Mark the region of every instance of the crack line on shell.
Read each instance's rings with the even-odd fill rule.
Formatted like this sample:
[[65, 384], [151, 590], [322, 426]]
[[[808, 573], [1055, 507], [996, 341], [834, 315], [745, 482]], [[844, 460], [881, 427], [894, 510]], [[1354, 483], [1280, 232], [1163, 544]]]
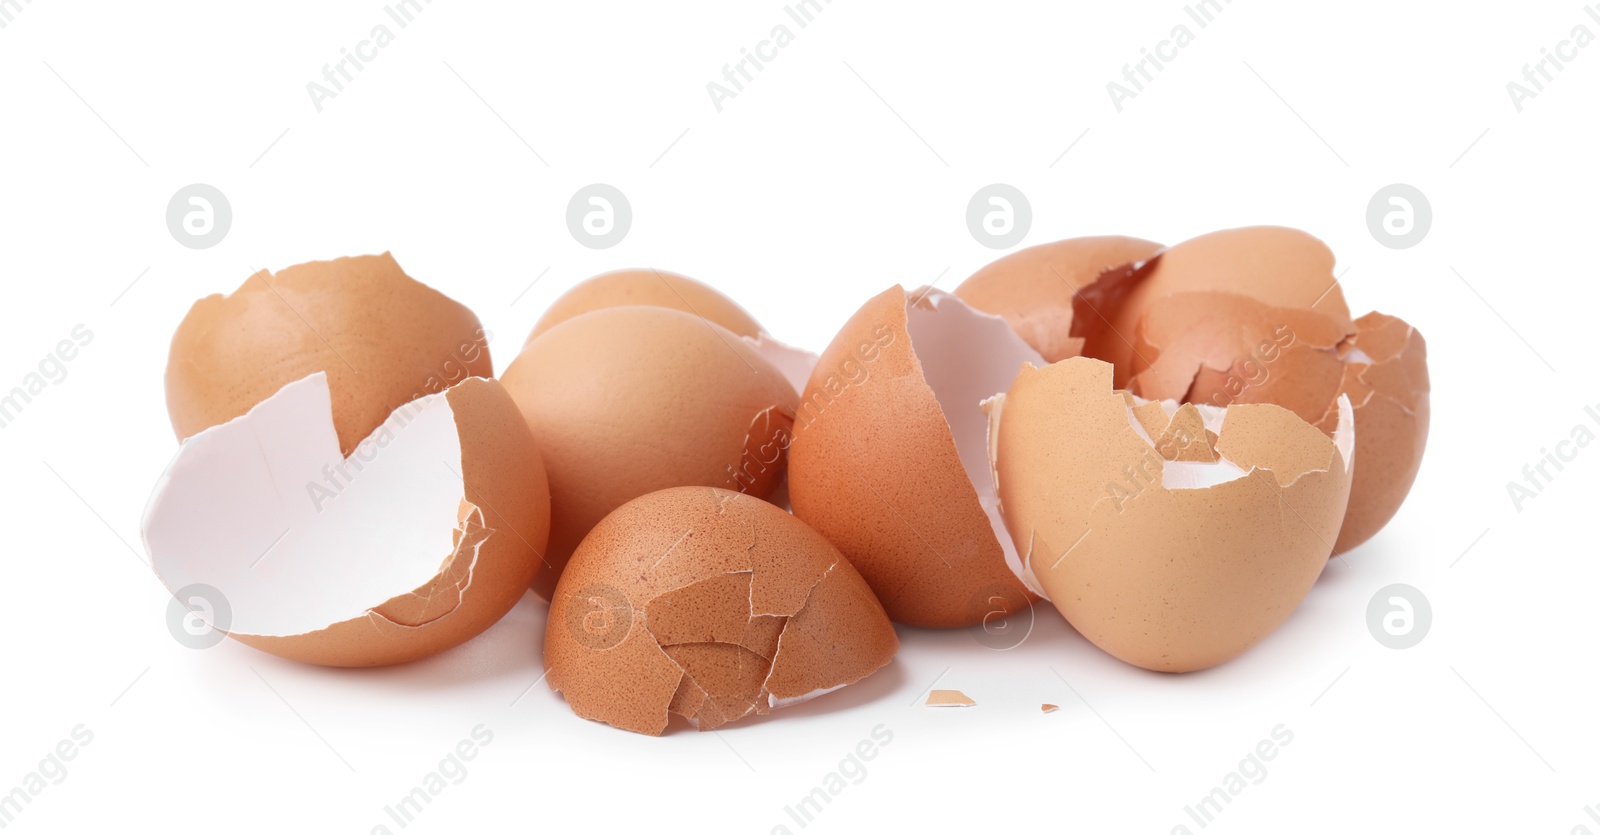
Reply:
[[[367, 611], [369, 619], [375, 618], [403, 629], [418, 629], [438, 621], [455, 613], [465, 599], [473, 581], [482, 546], [496, 530], [483, 524], [482, 510], [474, 504], [467, 520], [456, 529], [462, 532], [464, 543], [468, 534], [465, 525], [475, 517], [478, 521], [478, 529], [483, 535], [471, 544], [472, 556], [467, 565], [465, 583], [446, 583], [447, 587], [456, 591], [457, 595], [456, 603], [449, 611], [415, 624], [402, 623], [382, 613], [380, 606]], [[443, 588], [435, 588], [436, 584], [432, 580], [428, 584], [428, 594], [423, 600], [422, 611], [428, 609], [436, 592], [443, 592]], [[449, 567], [453, 568], [460, 551], [460, 546], [447, 558]], [[446, 571], [446, 567], [441, 564], [440, 575]], [[417, 596], [414, 590], [407, 595]]]
[[[798, 617], [806, 608], [815, 589], [832, 573], [839, 561], [835, 560], [807, 589], [804, 597], [792, 613], [769, 613], [763, 616], [785, 617], [785, 621], [779, 632], [778, 640], [768, 667], [767, 673], [762, 682], [761, 688], [757, 696], [758, 705], [767, 704], [772, 695], [768, 685], [782, 655], [784, 637], [791, 627], [793, 618]], [[673, 659], [651, 627], [647, 614], [638, 610], [633, 609], [640, 617], [640, 621], [645, 631], [656, 645], [658, 650], [680, 673], [679, 686], [685, 677], [706, 693], [706, 698], [715, 702], [712, 696], [684, 666]], [[743, 571], [725, 572], [739, 574], [747, 573], [751, 575], [751, 582], [752, 596], [755, 583], [756, 569], [752, 568]], [[761, 710], [759, 706], [751, 707], [759, 716], [769, 713], [772, 708]], [[690, 583], [675, 589], [661, 593], [666, 594], [686, 588], [696, 583]], [[670, 709], [671, 698], [663, 710], [668, 713], [674, 712]], [[730, 722], [748, 715], [749, 711], [739, 717], [727, 720]], [[750, 649], [740, 644], [734, 644], [745, 649]], [[747, 618], [746, 631], [749, 627], [749, 622]], [[761, 655], [751, 650], [752, 654]], [[749, 608], [753, 612], [753, 604]], [[725, 642], [708, 642], [712, 643], [727, 643]], [[677, 694], [674, 687], [674, 696]]]
[[535, 554], [546, 568], [552, 568], [542, 552], [536, 548], [510, 524], [510, 520], [482, 498], [481, 494], [467, 485], [464, 475], [451, 466], [447, 461], [441, 460], [442, 465], [462, 482], [464, 492], [470, 492], [475, 494], [468, 503], [476, 507], [480, 505], [486, 508], [505, 524], [507, 528]]

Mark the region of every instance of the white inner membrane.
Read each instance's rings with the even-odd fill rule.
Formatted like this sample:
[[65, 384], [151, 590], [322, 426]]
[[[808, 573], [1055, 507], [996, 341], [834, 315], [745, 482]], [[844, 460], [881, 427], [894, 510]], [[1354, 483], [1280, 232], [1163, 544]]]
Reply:
[[1003, 318], [976, 311], [954, 296], [932, 290], [922, 305], [908, 305], [908, 333], [925, 377], [943, 411], [952, 432], [959, 456], [1012, 571], [1020, 578], [1025, 576], [1024, 567], [1001, 515], [988, 453], [988, 418], [980, 404], [989, 397], [1007, 391], [1025, 362], [1044, 368], [1046, 361], [1020, 338]]
[[160, 480], [145, 513], [142, 534], [156, 572], [174, 593], [194, 583], [219, 589], [231, 610], [230, 622], [213, 626], [245, 634], [292, 637], [350, 619], [431, 580], [454, 549], [453, 537], [463, 492], [459, 435], [449, 403], [442, 394], [429, 395], [400, 408], [345, 460], [335, 434], [327, 377], [320, 372], [289, 384], [238, 419], [209, 429], [186, 440]]
[[1344, 361], [1348, 363], [1365, 364], [1369, 365], [1374, 364], [1374, 360], [1362, 350], [1358, 347], [1351, 349], [1345, 356]]

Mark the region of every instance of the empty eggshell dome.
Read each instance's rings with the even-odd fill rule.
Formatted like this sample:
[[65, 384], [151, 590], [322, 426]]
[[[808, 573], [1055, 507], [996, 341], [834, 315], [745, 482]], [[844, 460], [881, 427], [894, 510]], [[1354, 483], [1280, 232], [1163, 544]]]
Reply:
[[761, 325], [747, 312], [731, 299], [708, 285], [677, 273], [649, 268], [616, 270], [589, 278], [564, 293], [543, 314], [527, 339], [531, 341], [558, 324], [579, 315], [602, 308], [633, 305], [665, 307], [699, 315], [739, 336], [757, 337], [764, 333]]
[[194, 304], [173, 336], [166, 373], [167, 405], [179, 440], [242, 415], [289, 383], [316, 372], [327, 374], [341, 450], [348, 454], [401, 405], [471, 377], [489, 377], [493, 374], [486, 333], [471, 310], [407, 276], [389, 253], [299, 264], [274, 274], [263, 269], [248, 278], [233, 294], [204, 297]]
[[146, 510], [142, 531], [154, 570], [173, 594], [205, 598], [212, 626], [261, 651], [309, 663], [354, 667], [401, 663], [441, 652], [480, 634], [514, 606], [539, 568], [549, 524], [549, 500], [543, 467], [533, 436], [499, 382], [475, 377], [400, 407], [347, 457], [340, 452], [328, 375], [318, 372], [283, 387], [242, 416], [188, 437], [161, 479]]
[[1027, 607], [1033, 598], [1019, 581], [1020, 563], [1001, 522], [989, 472], [982, 400], [1007, 388], [1023, 363], [1043, 361], [1000, 317], [977, 312], [955, 296], [932, 290], [911, 295], [898, 285], [873, 298], [851, 317], [821, 356], [799, 404], [789, 456], [789, 492], [794, 513], [839, 548], [867, 580], [895, 622], [916, 626], [962, 627]]
[[650, 493], [618, 508], [591, 530], [567, 566], [552, 600], [545, 642], [545, 662], [550, 688], [561, 692], [578, 715], [638, 733], [658, 735], [666, 729], [670, 713], [683, 716], [703, 730], [829, 692], [862, 679], [888, 663], [899, 646], [894, 629], [864, 580], [830, 543], [780, 508], [742, 494], [717, 488], [683, 487]]
[[723, 327], [743, 340], [782, 372], [797, 390], [802, 389], [816, 361], [815, 354], [785, 344], [775, 339], [747, 312], [733, 300], [708, 285], [682, 275], [652, 268], [614, 270], [583, 281], [566, 292], [547, 309], [527, 338], [530, 342], [555, 326], [578, 315], [602, 308], [635, 305], [663, 307], [693, 314]]
[[603, 516], [630, 500], [663, 488], [692, 485], [727, 487], [764, 499], [772, 493], [782, 478], [797, 394], [777, 369], [734, 334], [691, 313], [652, 305], [601, 308], [562, 322], [529, 343], [501, 377], [538, 441], [551, 482], [552, 520], [547, 569], [536, 579], [535, 590], [548, 600], [568, 556]]

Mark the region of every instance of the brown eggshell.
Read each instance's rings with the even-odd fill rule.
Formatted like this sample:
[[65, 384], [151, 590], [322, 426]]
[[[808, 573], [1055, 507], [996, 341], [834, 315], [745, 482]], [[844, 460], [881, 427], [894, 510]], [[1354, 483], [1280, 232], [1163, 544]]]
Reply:
[[[914, 626], [961, 627], [1028, 607], [1034, 599], [1008, 564], [1006, 551], [980, 498], [980, 487], [992, 497], [980, 400], [1006, 387], [1023, 360], [1005, 361], [1023, 352], [1041, 361], [998, 317], [977, 314], [954, 296], [926, 291], [914, 298], [898, 285], [871, 299], [846, 323], [822, 355], [801, 400], [789, 455], [789, 493], [794, 513], [840, 549], [867, 580], [894, 621]], [[913, 306], [932, 316], [953, 318], [962, 329], [915, 347], [908, 326]], [[958, 450], [952, 420], [978, 431], [974, 444]], [[927, 374], [934, 373], [951, 389], [948, 415]], [[918, 354], [957, 355], [935, 366], [926, 366]], [[983, 368], [961, 369], [960, 359], [988, 364]]]
[[1124, 282], [1107, 276], [1121, 268], [1149, 259], [1162, 248], [1158, 243], [1118, 235], [1068, 239], [1026, 248], [998, 259], [976, 272], [953, 292], [976, 309], [1004, 317], [1021, 337], [1050, 363], [1081, 354], [1087, 338], [1103, 338], [1104, 323], [1101, 317], [1119, 304]]
[[[1346, 360], [1340, 393], [1348, 396], [1354, 407], [1357, 466], [1354, 475], [1349, 506], [1333, 552], [1342, 554], [1371, 538], [1395, 515], [1417, 477], [1425, 448], [1430, 416], [1430, 387], [1423, 336], [1399, 318], [1372, 312], [1355, 321], [1360, 332], [1348, 342], [1351, 349], [1358, 349], [1373, 362]], [[1321, 421], [1327, 431], [1336, 417], [1331, 413]]]
[[472, 311], [406, 275], [389, 253], [299, 264], [274, 274], [263, 270], [249, 277], [234, 294], [207, 296], [194, 304], [173, 336], [166, 373], [167, 402], [172, 424], [180, 440], [241, 415], [289, 383], [318, 371], [328, 374], [341, 449], [348, 454], [400, 406], [471, 377], [494, 376], [485, 331]]
[[[1296, 608], [1327, 562], [1350, 493], [1351, 412], [1343, 401], [1337, 441], [1280, 407], [1264, 404], [1231, 405], [1222, 415], [1215, 445], [1218, 464], [1178, 464], [1158, 454], [1122, 394], [1112, 389], [1113, 367], [1097, 360], [1076, 357], [1041, 369], [1026, 367], [1006, 394], [988, 401], [996, 476], [1008, 527], [1036, 580], [1069, 622], [1089, 640], [1123, 661], [1156, 671], [1192, 671], [1216, 665], [1239, 655], [1279, 626]], [[1201, 468], [1190, 487], [1168, 486], [1167, 469]]]
[[764, 357], [786, 377], [798, 394], [816, 364], [816, 354], [782, 343], [766, 332], [755, 319], [734, 301], [711, 287], [682, 275], [652, 268], [612, 271], [581, 282], [556, 300], [541, 318], [528, 338], [529, 342], [564, 321], [591, 311], [611, 307], [635, 305], [662, 307], [689, 313], [721, 326], [739, 337], [753, 350]]
[[552, 523], [547, 559], [551, 568], [541, 572], [534, 589], [547, 600], [569, 556], [592, 527], [608, 513], [632, 499], [664, 488], [691, 485], [722, 486], [765, 499], [781, 481], [795, 407], [795, 392], [777, 370], [736, 335], [693, 314], [661, 307], [628, 306], [597, 309], [563, 322], [529, 343], [501, 378], [538, 440], [551, 481]]
[[1209, 291], [1177, 294], [1153, 302], [1137, 326], [1130, 391], [1143, 398], [1183, 400], [1221, 407], [1236, 403], [1273, 403], [1289, 409], [1306, 421], [1316, 423], [1329, 411], [1339, 390], [1344, 363], [1335, 350], [1348, 335], [1344, 327], [1318, 312], [1270, 306], [1240, 294]]
[[854, 683], [889, 663], [899, 641], [883, 609], [852, 565], [820, 535], [777, 507], [736, 492], [710, 487], [680, 487], [651, 493], [619, 507], [592, 529], [568, 564], [552, 600], [545, 644], [545, 664], [551, 689], [561, 692], [577, 715], [638, 733], [660, 735], [675, 712], [705, 730]]
[[1140, 324], [1153, 305], [1170, 296], [1188, 293], [1218, 292], [1244, 296], [1266, 306], [1321, 314], [1348, 335], [1355, 332], [1342, 292], [1333, 276], [1334, 256], [1324, 243], [1303, 231], [1281, 227], [1261, 226], [1225, 230], [1200, 236], [1161, 251], [1138, 270], [1124, 299], [1107, 313], [1111, 330], [1122, 336], [1085, 349], [1085, 354], [1113, 363], [1116, 369], [1116, 384], [1123, 387], [1137, 370], [1135, 340]]
[[259, 650], [294, 660], [330, 666], [359, 667], [401, 663], [441, 652], [480, 634], [514, 606], [537, 571], [549, 528], [549, 496], [540, 451], [514, 403], [499, 382], [475, 377], [401, 408], [344, 460], [338, 451], [327, 378], [319, 373], [289, 385], [240, 418], [205, 431], [185, 441], [150, 502], [143, 530], [156, 572], [175, 594], [199, 582], [218, 590], [230, 614], [212, 626]]
[[528, 337], [528, 343], [562, 322], [591, 311], [609, 307], [636, 305], [665, 307], [700, 316], [740, 336], [758, 337], [765, 333], [759, 323], [733, 300], [709, 286], [691, 278], [668, 271], [645, 268], [617, 270], [596, 276], [579, 283], [556, 300], [541, 317]]
[[[1249, 403], [1274, 403], [1331, 432], [1340, 394], [1348, 394], [1355, 410], [1357, 459], [1371, 470], [1355, 468], [1346, 531], [1342, 530], [1333, 553], [1343, 553], [1374, 535], [1397, 511], [1419, 470], [1428, 424], [1426, 358], [1421, 338], [1406, 324], [1375, 313], [1353, 322], [1333, 273], [1333, 255], [1320, 241], [1300, 231], [1275, 227], [1254, 227], [1213, 233], [1170, 247], [1141, 269], [1132, 291], [1113, 317], [1119, 330], [1131, 329], [1134, 344], [1126, 355], [1111, 349], [1105, 358], [1118, 364], [1117, 381], [1138, 396], [1222, 406]], [[1384, 396], [1373, 403], [1371, 378], [1382, 381]], [[1360, 343], [1373, 345], [1375, 354], [1357, 349]], [[1374, 362], [1359, 362], [1365, 352]]]

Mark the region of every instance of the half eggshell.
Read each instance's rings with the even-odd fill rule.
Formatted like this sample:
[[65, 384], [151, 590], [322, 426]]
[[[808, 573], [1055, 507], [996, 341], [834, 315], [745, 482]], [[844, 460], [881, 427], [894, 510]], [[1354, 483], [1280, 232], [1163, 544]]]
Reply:
[[1326, 565], [1349, 498], [1354, 451], [1353, 420], [1348, 398], [1340, 397], [1333, 438], [1283, 408], [1268, 404], [1235, 405], [1223, 410], [1169, 402], [1158, 404], [1169, 420], [1159, 436], [1149, 430], [1161, 422], [1144, 401], [1113, 389], [1113, 367], [1091, 358], [1074, 358], [1043, 368], [1025, 367], [1007, 393], [988, 400], [993, 471], [1009, 531], [1023, 557], [1024, 576], [1085, 637], [1117, 658], [1151, 670], [1179, 672], [1203, 669], [1236, 657], [1268, 635], [1294, 611]]
[[241, 416], [187, 438], [158, 484], [144, 515], [143, 536], [155, 572], [174, 594], [199, 587], [228, 618], [210, 625], [257, 649], [291, 659], [330, 666], [361, 667], [405, 662], [438, 653], [478, 635], [514, 607], [537, 571], [549, 528], [549, 497], [544, 468], [532, 435], [510, 397], [498, 382], [474, 377], [400, 407], [347, 457], [340, 450], [329, 378], [320, 371], [287, 385]]
[[736, 335], [693, 314], [653, 305], [601, 308], [566, 320], [530, 342], [501, 378], [539, 442], [550, 479], [552, 522], [548, 559], [551, 569], [541, 572], [534, 589], [548, 599], [569, 556], [596, 523], [629, 500], [664, 488], [691, 485], [727, 487], [765, 500], [782, 479], [797, 395], [778, 370]]
[[407, 276], [388, 253], [299, 264], [274, 274], [264, 269], [252, 275], [232, 295], [214, 295], [196, 301], [173, 336], [165, 378], [169, 415], [179, 440], [242, 415], [286, 385], [318, 371], [328, 376], [340, 449], [347, 455], [398, 407], [472, 377], [489, 377], [493, 374], [485, 330], [471, 310]]
[[553, 303], [535, 325], [527, 340], [531, 341], [562, 322], [591, 311], [611, 307], [634, 305], [663, 307], [693, 314], [722, 327], [739, 337], [781, 371], [798, 392], [804, 386], [816, 361], [816, 354], [777, 341], [747, 312], [733, 300], [710, 286], [683, 275], [653, 268], [614, 270], [583, 281], [566, 292]]
[[591, 530], [565, 569], [552, 600], [545, 642], [545, 664], [551, 689], [561, 692], [577, 715], [638, 733], [660, 735], [672, 714], [681, 715], [704, 731], [853, 684], [890, 662], [899, 642], [882, 607], [851, 564], [821, 536], [777, 507], [733, 491], [704, 487], [682, 487], [650, 493], [618, 508]]
[[789, 457], [789, 492], [794, 513], [840, 549], [863, 574], [895, 622], [917, 626], [961, 628], [1026, 608], [1033, 598], [1018, 580], [1021, 565], [1001, 520], [989, 473], [983, 399], [1006, 389], [1023, 364], [1043, 361], [1000, 317], [975, 311], [955, 296], [926, 289], [913, 296], [898, 285], [871, 299], [848, 321], [821, 356], [799, 405]]

